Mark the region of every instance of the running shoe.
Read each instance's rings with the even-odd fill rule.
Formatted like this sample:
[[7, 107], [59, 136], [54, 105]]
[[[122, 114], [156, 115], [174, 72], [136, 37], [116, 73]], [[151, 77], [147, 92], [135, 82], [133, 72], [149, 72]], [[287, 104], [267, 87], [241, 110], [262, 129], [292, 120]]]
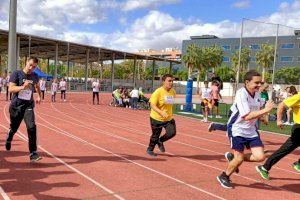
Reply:
[[298, 161], [294, 163], [293, 162], [293, 167], [296, 171], [300, 172], [300, 162]]
[[153, 152], [155, 151], [151, 150], [148, 146], [146, 153], [147, 151], [147, 154], [154, 157], [158, 155], [157, 154]]
[[269, 180], [269, 173], [266, 169], [265, 170], [263, 166], [256, 166], [257, 173], [258, 171], [260, 175], [263, 179], [268, 180]]
[[211, 122], [208, 127], [208, 131], [211, 132], [215, 130], [215, 126], [214, 128], [215, 123]]
[[161, 152], [165, 152], [165, 148], [163, 144], [164, 143], [159, 140], [157, 144], [159, 149]]
[[229, 178], [225, 173], [224, 171], [221, 175], [217, 176], [217, 179], [219, 183], [220, 183], [222, 187], [229, 189], [232, 189], [233, 187], [233, 186]]
[[40, 157], [38, 153], [34, 152], [30, 154], [30, 162], [37, 162], [42, 159], [41, 155]]

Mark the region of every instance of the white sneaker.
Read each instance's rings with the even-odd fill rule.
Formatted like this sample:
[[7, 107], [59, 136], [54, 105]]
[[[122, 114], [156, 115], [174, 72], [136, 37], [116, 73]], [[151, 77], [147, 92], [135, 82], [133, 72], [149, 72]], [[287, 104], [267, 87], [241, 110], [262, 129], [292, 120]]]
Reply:
[[290, 124], [287, 120], [287, 122], [284, 122], [283, 125], [291, 125], [291, 122]]
[[213, 116], [212, 115], [208, 115], [208, 118], [213, 118]]
[[219, 115], [216, 115], [216, 118], [223, 118]]

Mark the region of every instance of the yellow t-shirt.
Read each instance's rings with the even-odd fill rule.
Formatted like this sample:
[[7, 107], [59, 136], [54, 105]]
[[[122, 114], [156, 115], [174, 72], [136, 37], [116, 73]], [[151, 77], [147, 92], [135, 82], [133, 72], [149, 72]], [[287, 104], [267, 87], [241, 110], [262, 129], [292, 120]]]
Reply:
[[292, 109], [293, 113], [293, 119], [294, 123], [300, 124], [300, 93], [297, 94], [292, 96], [284, 100], [284, 104], [288, 107]]
[[170, 91], [165, 90], [163, 87], [159, 87], [161, 88], [156, 89], [154, 93], [151, 96], [150, 100], [149, 100], [151, 104], [155, 104], [160, 110], [165, 111], [168, 115], [168, 117], [167, 118], [163, 118], [160, 114], [151, 109], [150, 116], [152, 118], [158, 121], [162, 121], [163, 122], [172, 120], [173, 116], [173, 107], [175, 95], [176, 93], [174, 89], [170, 89]]

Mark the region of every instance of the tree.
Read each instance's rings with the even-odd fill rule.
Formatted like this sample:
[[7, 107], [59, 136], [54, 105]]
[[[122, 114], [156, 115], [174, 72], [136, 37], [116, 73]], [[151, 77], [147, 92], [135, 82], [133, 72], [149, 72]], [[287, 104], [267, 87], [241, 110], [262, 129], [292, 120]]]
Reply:
[[[241, 50], [240, 67], [240, 74], [242, 74], [247, 71], [248, 66], [250, 61], [250, 54], [251, 50], [248, 48], [242, 48]], [[237, 74], [239, 61], [239, 51], [237, 51], [232, 55], [231, 60], [232, 64], [232, 68], [235, 74]]]
[[274, 53], [275, 49], [273, 45], [266, 44], [262, 44], [261, 47], [261, 48], [256, 54], [256, 61], [258, 65], [259, 66], [263, 68], [262, 75], [262, 80], [265, 81], [265, 74], [266, 70], [270, 68], [273, 64], [274, 58]]
[[235, 79], [235, 72], [229, 67], [225, 65], [217, 68], [216, 67], [215, 74], [219, 77], [220, 77], [221, 80], [225, 82], [229, 82], [233, 79]]
[[187, 47], [187, 49], [186, 53], [182, 58], [183, 62], [185, 63], [188, 68], [188, 77], [191, 78], [192, 72], [193, 69], [196, 63], [197, 57], [197, 52], [199, 47], [198, 47], [194, 44], [192, 44]]
[[297, 67], [285, 67], [280, 69], [275, 72], [275, 82], [279, 83], [292, 84], [299, 84], [300, 82], [300, 68], [299, 66]]
[[169, 73], [169, 68], [167, 67], [162, 66], [158, 68], [158, 76], [162, 77], [164, 75]]

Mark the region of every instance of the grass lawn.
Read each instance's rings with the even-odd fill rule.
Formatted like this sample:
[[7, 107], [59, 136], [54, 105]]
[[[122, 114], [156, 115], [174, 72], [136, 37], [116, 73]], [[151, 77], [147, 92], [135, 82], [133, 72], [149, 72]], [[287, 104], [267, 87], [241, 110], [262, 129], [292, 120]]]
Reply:
[[[269, 125], [265, 125], [261, 123], [260, 128], [260, 130], [268, 131], [282, 134], [286, 134], [289, 135], [291, 130], [291, 126], [285, 126], [284, 129], [279, 129], [276, 124], [276, 121], [269, 121]], [[222, 117], [221, 119], [213, 117], [214, 118], [209, 118], [209, 121], [217, 122], [222, 123], [227, 123], [228, 119], [227, 114], [231, 105], [221, 103], [219, 107], [220, 109], [220, 113]], [[184, 113], [180, 113], [183, 112], [180, 108], [181, 106], [178, 104], [174, 106], [174, 114], [190, 117], [199, 119], [203, 119], [203, 117], [195, 115], [196, 114], [200, 114], [200, 104], [197, 104], [192, 114]], [[276, 113], [276, 109], [275, 109], [270, 113], [272, 114]]]

